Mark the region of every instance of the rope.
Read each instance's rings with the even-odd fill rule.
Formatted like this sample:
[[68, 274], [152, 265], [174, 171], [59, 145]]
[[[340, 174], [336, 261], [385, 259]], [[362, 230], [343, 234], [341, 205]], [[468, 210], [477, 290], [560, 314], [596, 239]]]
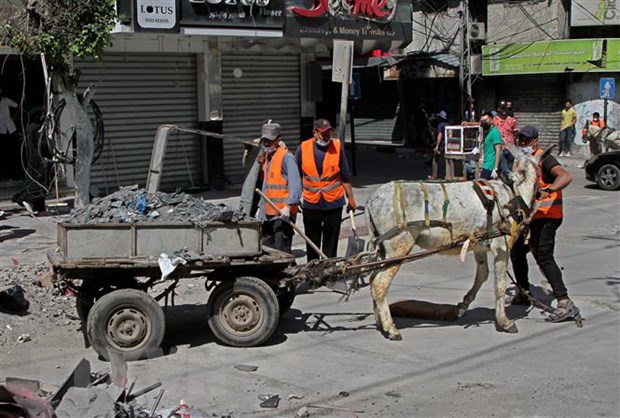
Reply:
[[444, 200], [443, 204], [442, 209], [443, 222], [447, 223], [447, 213], [450, 202], [448, 195], [447, 189], [444, 183], [440, 183], [441, 186], [444, 194]]
[[426, 227], [430, 226], [429, 204], [429, 193], [427, 188], [423, 181], [420, 181], [419, 184], [424, 196], [424, 223]]

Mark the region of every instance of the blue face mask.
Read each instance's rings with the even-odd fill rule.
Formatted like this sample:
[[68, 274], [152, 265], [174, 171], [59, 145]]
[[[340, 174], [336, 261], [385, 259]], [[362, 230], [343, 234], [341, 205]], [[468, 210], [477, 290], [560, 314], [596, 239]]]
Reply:
[[524, 147], [520, 147], [521, 152], [522, 152], [526, 155], [532, 155], [534, 152], [533, 148], [530, 146], [526, 146]]
[[329, 145], [329, 141], [326, 141], [318, 139], [316, 141], [317, 145], [321, 146], [322, 147], [327, 147]]

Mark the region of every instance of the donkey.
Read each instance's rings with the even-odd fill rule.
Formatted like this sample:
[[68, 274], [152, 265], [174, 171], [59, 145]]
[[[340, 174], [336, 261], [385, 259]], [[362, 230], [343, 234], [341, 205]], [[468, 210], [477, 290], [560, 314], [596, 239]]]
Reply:
[[592, 156], [612, 150], [620, 150], [620, 130], [615, 130], [609, 127], [601, 128], [593, 125], [589, 125], [582, 139], [590, 142], [590, 149]]
[[[474, 236], [497, 230], [508, 223], [508, 230], [516, 231], [517, 217], [514, 208], [514, 200], [520, 200], [530, 210], [538, 187], [537, 172], [540, 158], [550, 151], [552, 146], [539, 157], [527, 156], [515, 147], [510, 147], [515, 159], [515, 171], [508, 174], [508, 181], [494, 180], [488, 182], [495, 191], [496, 201], [491, 210], [485, 207], [474, 188], [473, 182], [444, 183], [392, 182], [380, 186], [368, 199], [366, 208], [368, 213], [374, 242], [382, 259], [410, 254], [415, 244], [427, 250], [434, 249]], [[505, 311], [506, 274], [510, 248], [516, 237], [504, 235], [480, 242], [473, 240], [470, 249], [474, 251], [477, 268], [474, 283], [457, 307], [457, 317], [464, 315], [482, 285], [488, 277], [489, 271], [486, 252], [491, 252], [494, 261], [496, 326], [498, 330], [513, 333], [518, 332], [515, 323], [507, 318]], [[394, 265], [372, 273], [369, 279], [375, 317], [378, 328], [391, 340], [402, 340], [401, 336], [393, 321], [387, 300], [387, 294], [391, 283], [401, 265]]]

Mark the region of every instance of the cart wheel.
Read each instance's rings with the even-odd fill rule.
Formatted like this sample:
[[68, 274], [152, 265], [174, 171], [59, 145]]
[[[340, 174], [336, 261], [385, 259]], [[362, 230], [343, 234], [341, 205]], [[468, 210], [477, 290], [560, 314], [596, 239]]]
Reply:
[[282, 289], [280, 293], [277, 296], [280, 312], [280, 316], [284, 315], [291, 307], [295, 299], [296, 295], [295, 290]]
[[133, 276], [126, 276], [128, 277], [103, 278], [100, 280], [92, 279], [84, 281], [76, 297], [76, 310], [79, 318], [84, 322], [86, 322], [90, 311], [95, 302], [104, 295], [113, 291], [121, 289], [138, 289], [139, 283]]
[[279, 322], [279, 311], [278, 299], [272, 289], [262, 280], [252, 277], [240, 277], [232, 281], [221, 282], [212, 293], [208, 301], [207, 310], [208, 323], [213, 333], [218, 340], [227, 345], [239, 347], [250, 347], [260, 345], [270, 338], [277, 327]]
[[95, 302], [88, 317], [87, 326], [87, 332], [90, 343], [97, 353], [109, 361], [108, 349], [123, 354], [126, 360], [138, 360], [157, 349], [163, 341], [165, 330], [165, 319], [163, 311], [156, 301], [146, 293], [135, 289], [124, 289], [114, 291], [103, 296]]

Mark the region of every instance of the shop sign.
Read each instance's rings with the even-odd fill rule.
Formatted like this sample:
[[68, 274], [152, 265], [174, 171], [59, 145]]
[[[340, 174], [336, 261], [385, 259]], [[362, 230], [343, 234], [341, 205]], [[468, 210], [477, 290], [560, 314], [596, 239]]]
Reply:
[[286, 22], [285, 29], [286, 35], [291, 36], [310, 38], [317, 38], [321, 37], [356, 40], [365, 39], [410, 41], [412, 34], [411, 13], [410, 2], [401, 0], [286, 0]]
[[620, 39], [586, 39], [579, 40], [540, 41], [540, 42], [484, 46], [482, 55], [483, 67], [483, 75], [533, 74], [546, 73], [589, 72], [611, 72], [620, 71]]
[[571, 26], [577, 27], [581, 26], [597, 26], [620, 25], [620, 0], [573, 0], [571, 3]]
[[138, 26], [143, 29], [162, 29], [167, 30], [172, 29], [176, 26], [177, 18], [177, 7], [176, 0], [136, 0], [136, 14]]
[[244, 27], [276, 29], [282, 29], [284, 25], [284, 0], [181, 0], [181, 25], [186, 26], [205, 26]]

